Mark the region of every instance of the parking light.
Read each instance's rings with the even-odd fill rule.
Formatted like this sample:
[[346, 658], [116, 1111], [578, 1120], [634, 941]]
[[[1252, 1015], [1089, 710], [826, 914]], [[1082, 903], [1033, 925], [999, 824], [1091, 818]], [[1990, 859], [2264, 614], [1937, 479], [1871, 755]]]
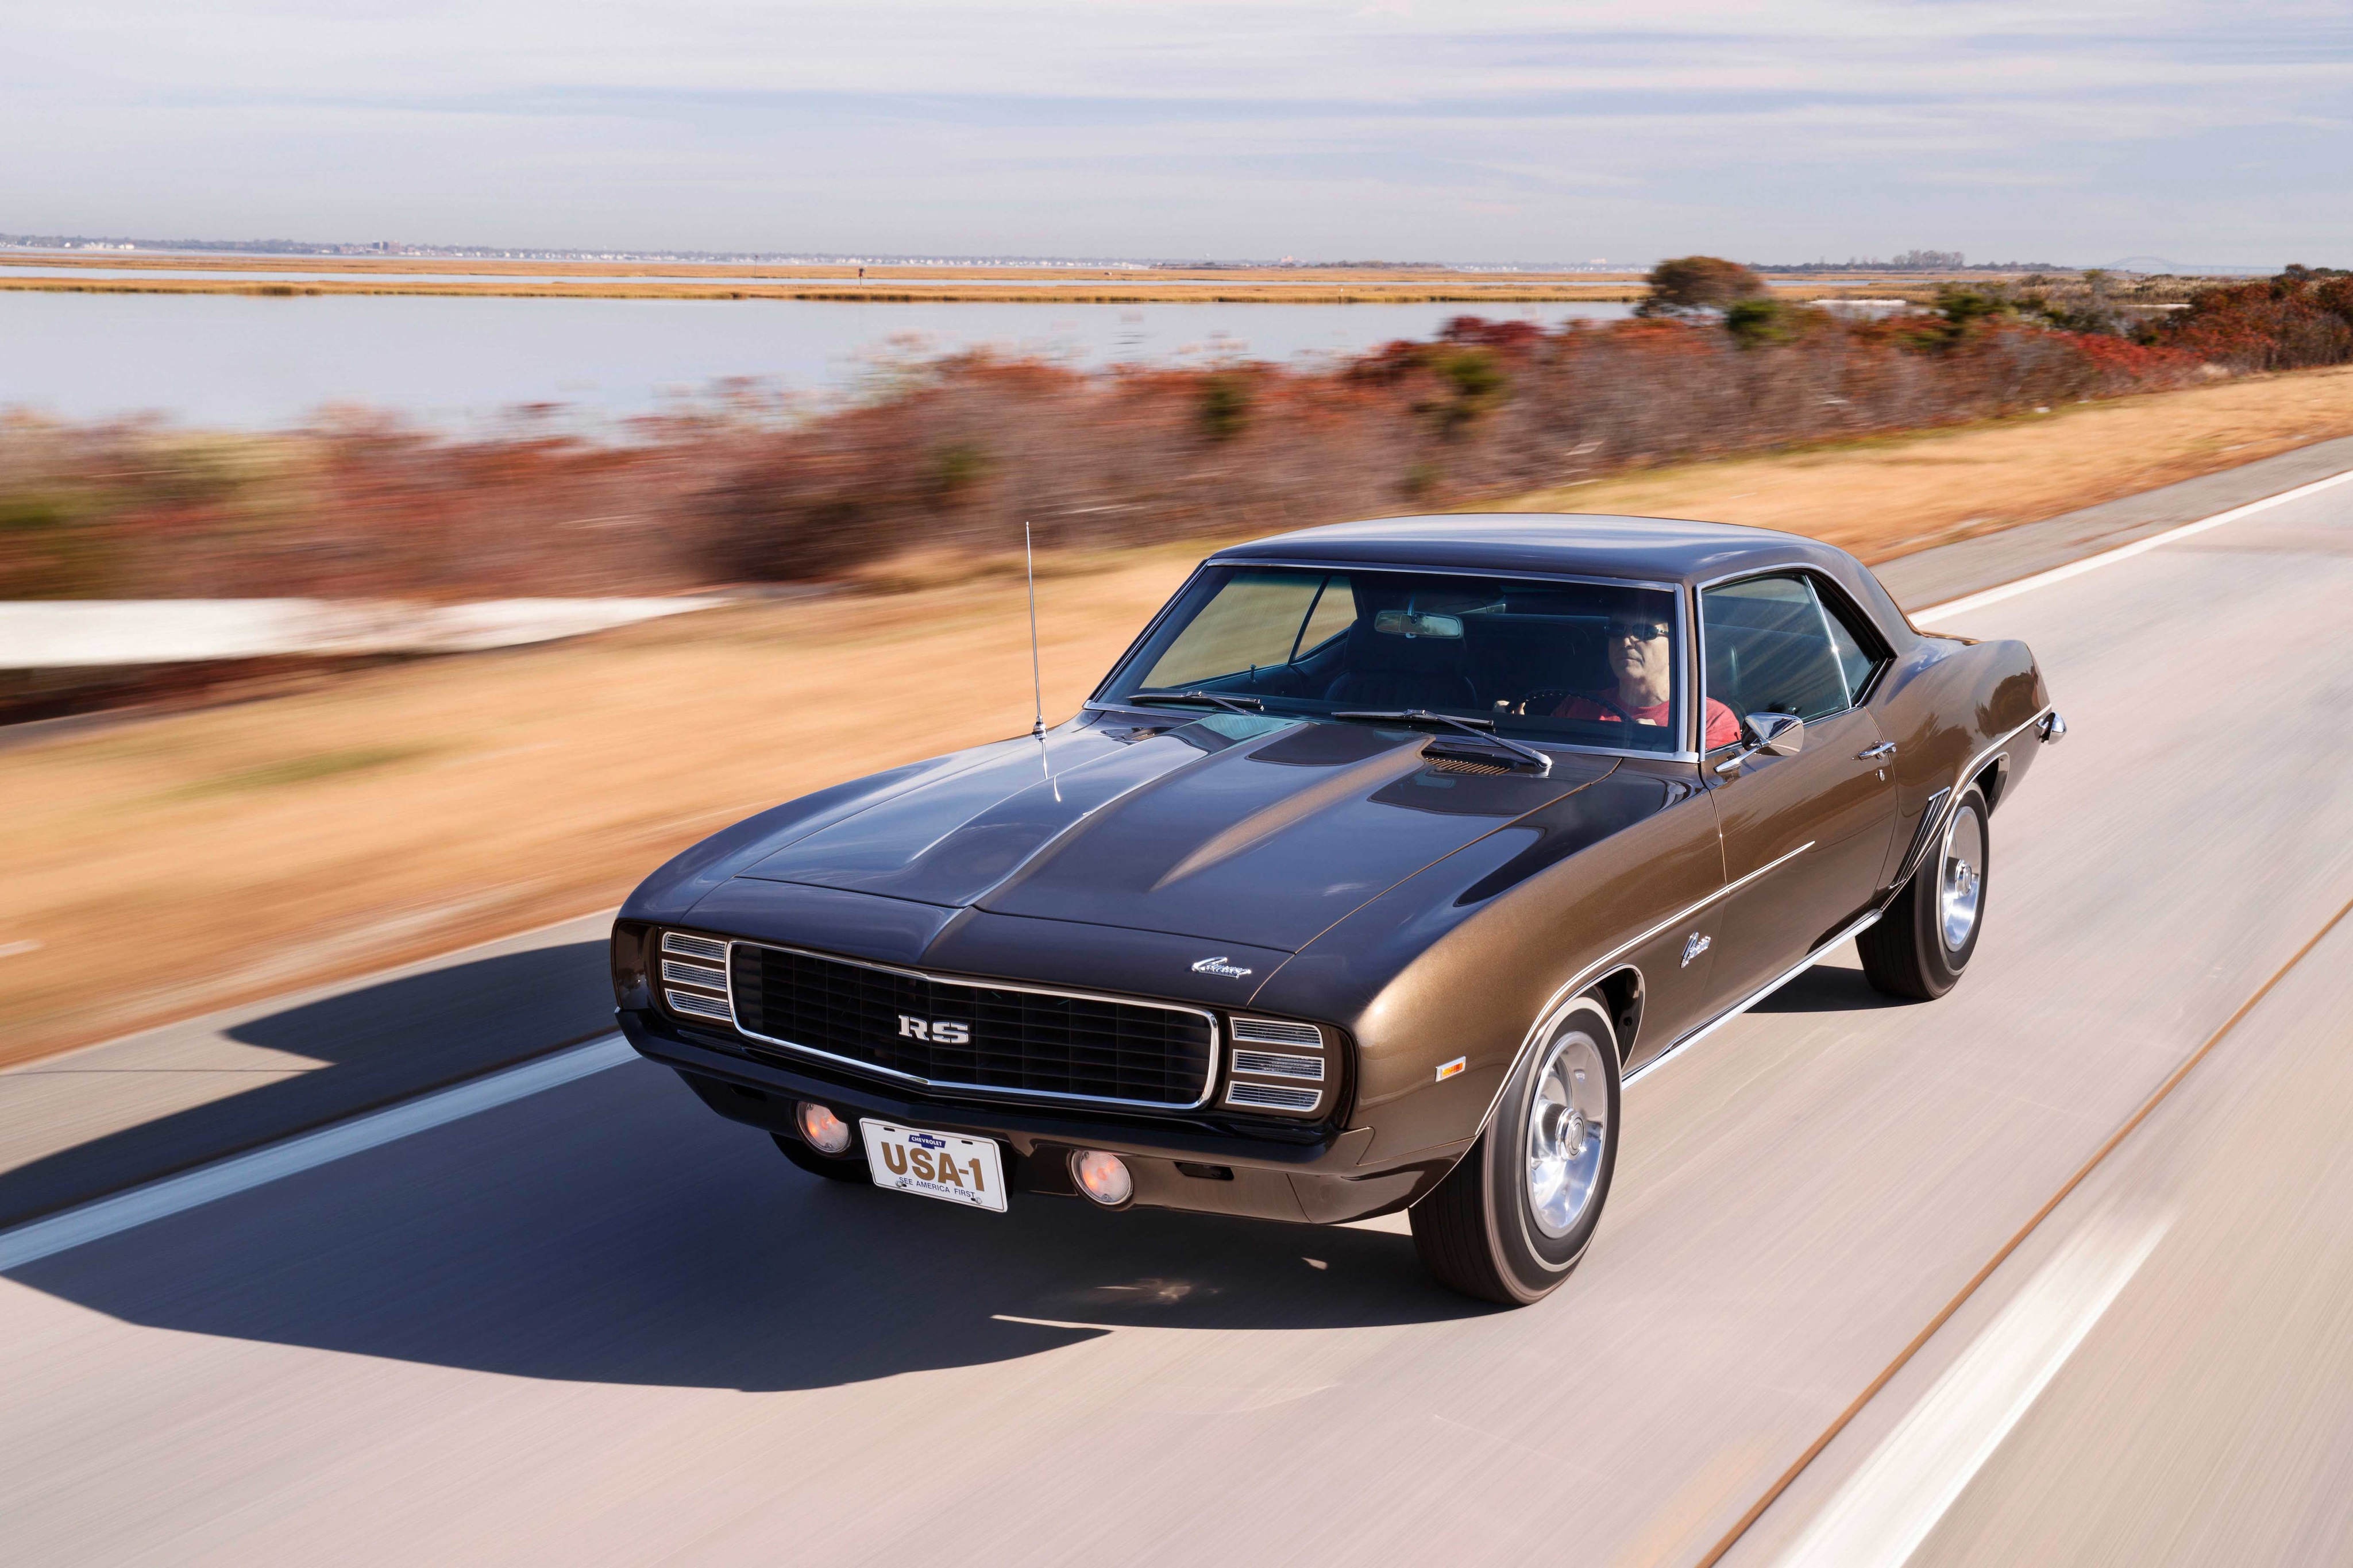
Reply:
[[1075, 1152], [1070, 1160], [1073, 1179], [1086, 1195], [1105, 1207], [1117, 1207], [1128, 1202], [1134, 1192], [1130, 1171], [1119, 1157], [1107, 1152], [1090, 1150]]
[[797, 1105], [796, 1113], [798, 1129], [806, 1142], [818, 1152], [829, 1155], [841, 1155], [849, 1148], [852, 1137], [850, 1127], [827, 1106], [803, 1100]]

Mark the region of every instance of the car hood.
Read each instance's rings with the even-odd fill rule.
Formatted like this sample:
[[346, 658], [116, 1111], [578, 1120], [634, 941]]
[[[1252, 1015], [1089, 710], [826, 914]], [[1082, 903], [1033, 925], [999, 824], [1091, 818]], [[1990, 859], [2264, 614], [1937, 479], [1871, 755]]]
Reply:
[[1347, 914], [1433, 862], [1609, 773], [1609, 758], [1556, 753], [1550, 775], [1443, 773], [1424, 762], [1425, 733], [1223, 713], [1160, 730], [1079, 725], [987, 750], [973, 765], [928, 776], [786, 841], [735, 873], [739, 879], [802, 884], [1003, 914], [1134, 929], [1293, 952]]

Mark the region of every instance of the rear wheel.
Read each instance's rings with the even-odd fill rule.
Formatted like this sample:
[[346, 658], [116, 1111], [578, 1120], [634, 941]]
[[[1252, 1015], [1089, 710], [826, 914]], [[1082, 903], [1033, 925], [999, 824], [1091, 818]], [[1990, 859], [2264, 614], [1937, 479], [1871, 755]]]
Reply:
[[1620, 1089], [1616, 1044], [1607, 1011], [1598, 999], [1581, 996], [1514, 1075], [1488, 1129], [1443, 1181], [1409, 1211], [1416, 1248], [1425, 1267], [1439, 1281], [1464, 1294], [1507, 1305], [1527, 1305], [1552, 1292], [1576, 1266], [1590, 1243], [1613, 1174]]
[[1983, 794], [1973, 784], [1964, 792], [1931, 853], [1874, 926], [1862, 933], [1857, 942], [1867, 980], [1883, 994], [1920, 1000], [1934, 1000], [1956, 985], [1972, 956], [1984, 921], [1989, 855], [1989, 809]]
[[812, 1148], [796, 1133], [773, 1133], [776, 1145], [788, 1160], [805, 1171], [839, 1182], [862, 1184], [871, 1182], [869, 1168], [861, 1149], [841, 1156], [826, 1155]]

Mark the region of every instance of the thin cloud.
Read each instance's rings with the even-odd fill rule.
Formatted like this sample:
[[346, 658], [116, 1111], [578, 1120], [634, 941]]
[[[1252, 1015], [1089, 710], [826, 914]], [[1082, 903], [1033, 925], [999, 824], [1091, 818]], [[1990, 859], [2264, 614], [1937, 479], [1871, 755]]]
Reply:
[[1029, 0], [988, 5], [903, 0], [820, 6], [723, 0], [349, 4], [88, 0], [76, 7], [16, 8], [0, 57], [0, 132], [19, 153], [1, 187], [6, 227], [119, 233], [290, 234], [565, 244], [1156, 254], [1443, 255], [1465, 260], [1651, 255], [1706, 247], [1750, 256], [1951, 247], [2095, 261], [2128, 250], [2345, 259], [2353, 247], [2343, 129], [2353, 118], [2353, 19], [2339, 2], [2266, 4], [1825, 0], [1509, 5]]

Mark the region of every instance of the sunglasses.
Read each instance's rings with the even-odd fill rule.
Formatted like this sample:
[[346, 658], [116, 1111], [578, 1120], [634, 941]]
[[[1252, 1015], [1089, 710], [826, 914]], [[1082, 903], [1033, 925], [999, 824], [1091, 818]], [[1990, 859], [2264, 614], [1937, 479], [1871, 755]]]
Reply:
[[1654, 619], [1638, 620], [1612, 620], [1607, 624], [1608, 636], [1613, 640], [1630, 638], [1641, 641], [1662, 639], [1671, 636], [1671, 626], [1667, 622]]

